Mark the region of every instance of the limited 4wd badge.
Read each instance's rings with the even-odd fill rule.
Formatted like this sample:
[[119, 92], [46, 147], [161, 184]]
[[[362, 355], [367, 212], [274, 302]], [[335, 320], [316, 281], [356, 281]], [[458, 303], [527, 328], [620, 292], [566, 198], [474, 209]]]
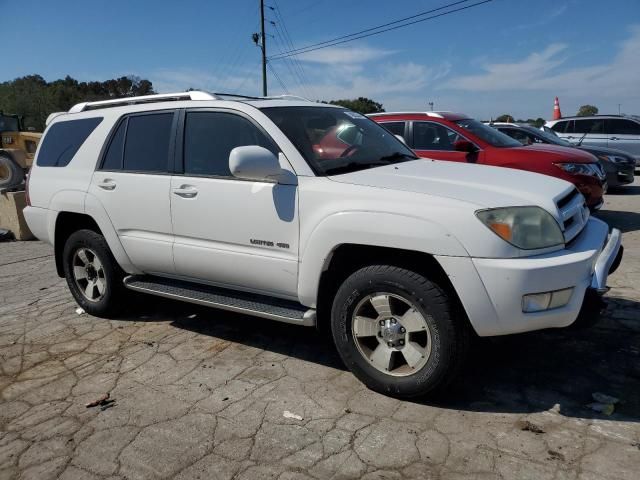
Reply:
[[269, 241], [257, 239], [250, 239], [250, 243], [254, 245], [260, 245], [270, 247], [276, 247], [285, 249], [289, 249], [291, 246], [287, 243]]

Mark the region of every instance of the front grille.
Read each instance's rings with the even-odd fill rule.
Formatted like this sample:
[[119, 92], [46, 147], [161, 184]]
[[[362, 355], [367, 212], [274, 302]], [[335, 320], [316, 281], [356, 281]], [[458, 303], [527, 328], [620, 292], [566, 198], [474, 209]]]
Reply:
[[585, 202], [584, 198], [577, 189], [573, 189], [570, 193], [559, 199], [556, 202], [560, 215], [564, 232], [565, 242], [568, 243], [576, 237], [582, 230], [586, 224], [590, 214]]

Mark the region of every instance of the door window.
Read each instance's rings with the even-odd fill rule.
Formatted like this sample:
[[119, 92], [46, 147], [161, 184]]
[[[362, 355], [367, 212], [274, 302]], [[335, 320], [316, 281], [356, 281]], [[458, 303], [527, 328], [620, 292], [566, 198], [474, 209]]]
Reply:
[[119, 125], [116, 131], [112, 137], [109, 146], [105, 155], [101, 169], [106, 170], [121, 170], [123, 163], [124, 143], [127, 119], [124, 119]]
[[580, 119], [575, 121], [575, 133], [582, 134], [604, 134], [604, 119]]
[[188, 175], [220, 176], [227, 177], [231, 176], [229, 165], [229, 156], [234, 147], [257, 145], [268, 149], [277, 155], [278, 150], [273, 143], [262, 131], [246, 118], [231, 113], [215, 112], [187, 112], [185, 121], [184, 142], [184, 173]]
[[398, 135], [404, 138], [405, 134], [405, 122], [383, 122], [385, 123], [380, 123], [383, 127], [395, 135]]
[[573, 133], [573, 129], [571, 128], [567, 129], [568, 124], [573, 124], [573, 121], [560, 121], [556, 123], [550, 128], [554, 131], [560, 133]]
[[417, 150], [431, 150], [454, 151], [454, 143], [463, 138], [454, 131], [438, 124], [427, 122], [413, 122], [413, 148]]
[[607, 134], [628, 135], [640, 135], [640, 124], [626, 119], [608, 119], [607, 122]]
[[130, 116], [128, 120], [124, 149], [123, 170], [141, 172], [168, 172], [169, 150], [174, 112], [168, 113], [150, 114]]

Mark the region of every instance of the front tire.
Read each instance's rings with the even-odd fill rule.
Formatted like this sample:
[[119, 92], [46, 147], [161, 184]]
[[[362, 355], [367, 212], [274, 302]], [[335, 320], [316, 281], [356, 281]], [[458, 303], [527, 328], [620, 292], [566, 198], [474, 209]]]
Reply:
[[103, 236], [91, 230], [79, 230], [70, 235], [65, 244], [63, 252], [63, 265], [65, 276], [70, 290], [77, 303], [89, 314], [99, 317], [109, 318], [118, 313], [124, 296], [124, 289], [122, 281], [124, 277], [124, 273], [115, 260]]
[[347, 278], [339, 289], [334, 299], [331, 320], [333, 337], [342, 360], [358, 379], [374, 391], [399, 397], [416, 397], [445, 387], [453, 378], [463, 363], [470, 341], [470, 331], [465, 318], [460, 314], [457, 305], [446, 291], [424, 276], [410, 270], [388, 265], [375, 265], [360, 269]]

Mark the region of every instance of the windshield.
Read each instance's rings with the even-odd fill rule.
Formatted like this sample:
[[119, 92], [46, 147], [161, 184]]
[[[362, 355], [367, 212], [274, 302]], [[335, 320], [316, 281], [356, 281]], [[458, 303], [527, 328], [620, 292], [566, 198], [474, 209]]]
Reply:
[[549, 143], [551, 144], [569, 147], [573, 146], [569, 141], [564, 140], [557, 136], [531, 126], [523, 126], [522, 128], [543, 139], [544, 139], [545, 143]]
[[463, 119], [455, 122], [457, 125], [495, 147], [521, 147], [522, 145], [519, 141], [515, 140], [507, 135], [474, 119]]
[[391, 133], [376, 123], [362, 115], [349, 110], [329, 107], [267, 107], [261, 109], [284, 133], [310, 165], [317, 175], [333, 175], [405, 161], [417, 158], [414, 153]]
[[0, 115], [0, 132], [10, 132], [19, 131], [19, 123], [17, 118], [8, 116]]

